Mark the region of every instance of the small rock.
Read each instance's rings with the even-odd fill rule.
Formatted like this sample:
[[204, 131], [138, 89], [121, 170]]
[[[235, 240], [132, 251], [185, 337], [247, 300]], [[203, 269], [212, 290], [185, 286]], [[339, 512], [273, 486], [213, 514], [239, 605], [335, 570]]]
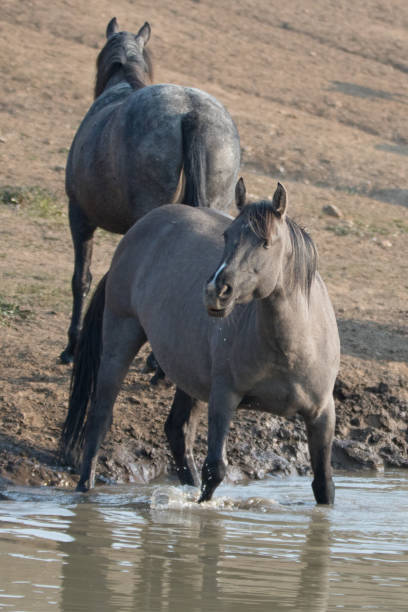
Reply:
[[322, 210], [322, 212], [330, 216], [338, 218], [342, 218], [344, 216], [343, 215], [340, 209], [336, 206], [332, 204], [330, 204], [323, 206]]

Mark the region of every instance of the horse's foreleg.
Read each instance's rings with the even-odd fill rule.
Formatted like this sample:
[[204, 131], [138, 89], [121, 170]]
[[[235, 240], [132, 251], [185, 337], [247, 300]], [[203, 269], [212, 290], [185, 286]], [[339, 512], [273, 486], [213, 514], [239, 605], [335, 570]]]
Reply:
[[146, 340], [144, 332], [137, 320], [129, 318], [123, 319], [116, 317], [105, 311], [104, 322], [103, 350], [97, 380], [95, 395], [92, 401], [86, 426], [83, 459], [80, 479], [77, 486], [77, 491], [86, 491], [94, 486], [96, 464], [99, 449], [112, 423], [113, 407], [121, 385], [134, 357]]
[[177, 388], [169, 415], [165, 424], [165, 431], [176, 466], [179, 479], [181, 483], [193, 486], [199, 486], [199, 477], [193, 454], [193, 446], [196, 435], [199, 413], [198, 402], [179, 388]]
[[74, 250], [74, 270], [72, 281], [73, 306], [72, 311], [71, 321], [68, 333], [68, 343], [65, 349], [61, 354], [60, 358], [62, 363], [69, 363], [72, 361], [80, 330], [83, 302], [90, 288], [92, 277], [90, 271], [90, 266], [92, 254], [93, 235], [96, 228], [91, 225], [79, 207], [70, 200], [69, 209], [69, 218]]
[[210, 500], [216, 487], [221, 483], [225, 475], [227, 466], [226, 447], [227, 438], [232, 417], [235, 410], [243, 398], [222, 384], [215, 383], [212, 387], [208, 409], [208, 452], [202, 470], [202, 483], [201, 494], [199, 502]]
[[305, 418], [306, 423], [309, 448], [314, 479], [312, 483], [313, 492], [317, 503], [322, 504], [330, 504], [334, 503], [335, 489], [332, 477], [331, 460], [331, 456], [335, 425], [335, 411], [333, 398], [331, 398], [329, 403], [325, 410], [320, 413], [316, 419]]

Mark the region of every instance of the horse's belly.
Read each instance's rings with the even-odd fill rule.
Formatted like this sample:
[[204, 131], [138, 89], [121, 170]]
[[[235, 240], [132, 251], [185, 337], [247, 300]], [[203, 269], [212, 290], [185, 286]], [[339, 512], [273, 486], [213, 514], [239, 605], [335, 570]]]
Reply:
[[203, 359], [198, 366], [195, 362], [195, 358], [188, 350], [184, 350], [179, 353], [177, 349], [173, 349], [171, 352], [162, 350], [160, 343], [156, 344], [154, 341], [150, 341], [153, 351], [158, 362], [165, 373], [167, 378], [186, 393], [197, 400], [208, 402], [211, 387], [210, 370], [206, 367]]
[[254, 387], [248, 395], [245, 395], [240, 407], [264, 411], [275, 415], [289, 417], [295, 416], [297, 413], [308, 414], [318, 409], [321, 402], [317, 395], [297, 380], [287, 380], [283, 377], [280, 379], [259, 384]]
[[291, 417], [296, 415], [299, 410], [294, 404], [291, 404], [286, 401], [279, 401], [276, 397], [272, 398], [261, 398], [249, 395], [244, 397], [238, 407], [239, 408], [243, 408], [251, 410], [255, 410], [265, 412], [279, 416]]

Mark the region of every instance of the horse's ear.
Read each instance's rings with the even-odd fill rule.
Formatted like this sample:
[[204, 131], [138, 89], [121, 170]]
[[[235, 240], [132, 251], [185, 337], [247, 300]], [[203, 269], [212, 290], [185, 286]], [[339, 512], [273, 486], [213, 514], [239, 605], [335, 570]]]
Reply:
[[119, 29], [118, 23], [116, 17], [115, 17], [113, 18], [112, 18], [107, 27], [106, 32], [106, 38], [108, 39], [120, 30]]
[[235, 199], [237, 208], [241, 211], [244, 206], [245, 206], [246, 200], [246, 189], [244, 181], [242, 177], [240, 177], [240, 178], [237, 182], [235, 190]]
[[145, 21], [145, 23], [140, 29], [136, 36], [136, 37], [142, 44], [142, 48], [146, 45], [150, 38], [151, 32], [151, 27], [149, 23]]
[[285, 187], [278, 181], [277, 187], [273, 196], [273, 206], [275, 211], [281, 218], [285, 215], [287, 206], [287, 193]]

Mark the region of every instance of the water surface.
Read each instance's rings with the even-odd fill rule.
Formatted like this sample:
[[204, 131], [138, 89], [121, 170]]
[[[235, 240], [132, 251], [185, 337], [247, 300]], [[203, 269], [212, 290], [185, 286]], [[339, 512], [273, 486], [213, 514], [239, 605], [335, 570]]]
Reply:
[[408, 609], [408, 472], [387, 472], [380, 475], [360, 476], [345, 474], [336, 476], [336, 503], [333, 508], [315, 507], [308, 478], [268, 479], [243, 485], [223, 485], [217, 491], [213, 502], [199, 506], [195, 502], [197, 491], [164, 483], [146, 486], [104, 487], [86, 495], [47, 489], [9, 488], [0, 504], [0, 609], [22, 612], [44, 612], [48, 610], [115, 612], [139, 611], [143, 612], [278, 611], [376, 610], [397, 612]]

